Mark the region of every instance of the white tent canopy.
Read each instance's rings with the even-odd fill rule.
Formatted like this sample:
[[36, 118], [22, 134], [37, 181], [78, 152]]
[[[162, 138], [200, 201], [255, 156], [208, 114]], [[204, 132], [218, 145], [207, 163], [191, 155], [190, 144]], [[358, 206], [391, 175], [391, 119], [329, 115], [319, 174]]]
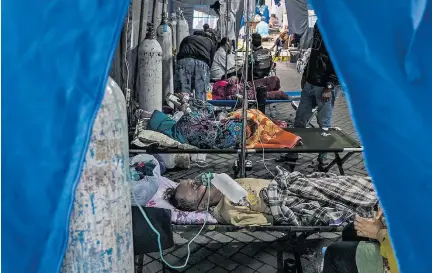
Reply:
[[[191, 30], [201, 28], [204, 23], [209, 21], [209, 24], [216, 20], [217, 16], [210, 7], [216, 0], [172, 0], [168, 2], [168, 10], [170, 13], [176, 9], [181, 8]], [[310, 37], [308, 19], [309, 19], [308, 12], [310, 8], [305, 0], [286, 0], [281, 3], [285, 3], [285, 7], [287, 12], [288, 24], [290, 33], [302, 34], [307, 33], [306, 37]], [[139, 0], [133, 0], [132, 3], [133, 7], [132, 24], [132, 29], [135, 29], [134, 42], [132, 46], [136, 45], [138, 35], [140, 2]], [[237, 34], [240, 28], [240, 23], [243, 13], [244, 1], [240, 0], [239, 10], [236, 15]], [[195, 18], [197, 22], [194, 26], [194, 14], [204, 14], [203, 18]], [[153, 11], [153, 1], [149, 0], [149, 10]], [[270, 0], [265, 2], [267, 5], [274, 5], [274, 0]], [[148, 15], [148, 20], [151, 22], [152, 14], [150, 11]], [[257, 1], [253, 0], [251, 4], [255, 5]], [[158, 0], [157, 1], [162, 2], [162, 0]]]

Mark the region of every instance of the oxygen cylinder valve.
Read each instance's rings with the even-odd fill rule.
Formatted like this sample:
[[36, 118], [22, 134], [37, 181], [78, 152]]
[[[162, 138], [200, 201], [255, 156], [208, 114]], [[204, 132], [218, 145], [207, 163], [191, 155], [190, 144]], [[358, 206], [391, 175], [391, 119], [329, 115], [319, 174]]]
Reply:
[[154, 28], [153, 23], [147, 23], [147, 30], [146, 39], [156, 39], [156, 33]]

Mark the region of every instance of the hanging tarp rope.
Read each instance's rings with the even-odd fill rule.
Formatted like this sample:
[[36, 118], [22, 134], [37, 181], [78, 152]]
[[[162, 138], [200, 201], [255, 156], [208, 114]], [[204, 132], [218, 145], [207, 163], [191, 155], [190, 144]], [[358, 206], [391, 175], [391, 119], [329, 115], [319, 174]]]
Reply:
[[129, 1], [124, 0], [116, 1], [70, 1], [60, 0], [40, 1], [8, 0], [2, 2], [2, 36], [7, 37], [2, 44], [2, 184], [2, 272], [19, 273], [59, 273], [68, 240], [69, 221], [75, 190], [87, 149], [94, 119], [98, 111], [103, 95], [112, 57], [118, 41]]
[[431, 272], [430, 248], [432, 239], [429, 235], [432, 224], [431, 210], [432, 206], [432, 147], [430, 143], [432, 132], [430, 107], [432, 99], [432, 56], [430, 52], [430, 38], [432, 34], [431, 9], [431, 1], [403, 0], [391, 1], [313, 0], [312, 3], [318, 16], [318, 23], [338, 75], [349, 100], [350, 108], [356, 128], [364, 146], [364, 154], [367, 168], [374, 182], [390, 227], [390, 234], [401, 272], [406, 273], [422, 273]]

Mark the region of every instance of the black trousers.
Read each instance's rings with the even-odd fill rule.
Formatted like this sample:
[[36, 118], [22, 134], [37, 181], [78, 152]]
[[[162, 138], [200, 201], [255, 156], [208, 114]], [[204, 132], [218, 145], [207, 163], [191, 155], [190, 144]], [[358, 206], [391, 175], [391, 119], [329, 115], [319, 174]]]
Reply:
[[361, 237], [357, 236], [353, 223], [347, 225], [344, 229], [342, 233], [342, 241], [331, 244], [325, 251], [323, 273], [358, 273], [356, 262], [356, 255], [357, 247], [360, 241], [369, 241], [369, 238]]

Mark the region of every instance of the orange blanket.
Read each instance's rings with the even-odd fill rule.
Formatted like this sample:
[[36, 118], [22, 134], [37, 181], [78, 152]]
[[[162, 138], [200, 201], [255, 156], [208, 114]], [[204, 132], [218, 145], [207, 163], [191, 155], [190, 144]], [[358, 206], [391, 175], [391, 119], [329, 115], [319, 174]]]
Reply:
[[[250, 109], [252, 110], [247, 110], [247, 137], [246, 144], [247, 148], [293, 148], [301, 139], [300, 137], [292, 133], [285, 131], [279, 127], [270, 120], [260, 111], [255, 109]], [[228, 118], [231, 119], [242, 120], [242, 108], [228, 115]]]

